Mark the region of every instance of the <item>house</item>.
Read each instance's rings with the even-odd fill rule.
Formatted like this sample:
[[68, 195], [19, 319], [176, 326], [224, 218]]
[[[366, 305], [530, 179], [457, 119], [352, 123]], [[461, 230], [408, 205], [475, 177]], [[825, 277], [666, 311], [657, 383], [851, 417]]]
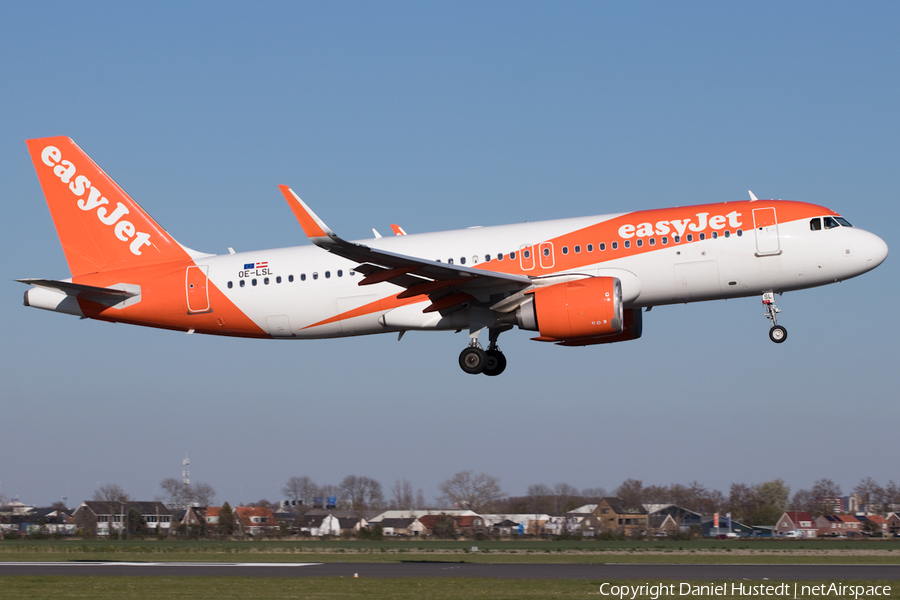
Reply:
[[239, 506], [234, 509], [235, 521], [239, 530], [243, 533], [251, 535], [271, 534], [280, 532], [280, 527], [271, 510], [266, 507], [249, 507]]
[[860, 521], [855, 517], [851, 515], [822, 515], [814, 519], [818, 528], [818, 535], [831, 537], [838, 536], [852, 536], [861, 535], [862, 529]]
[[161, 502], [155, 501], [150, 502], [142, 501], [115, 502], [99, 501], [84, 501], [73, 513], [74, 522], [84, 530], [93, 532], [99, 535], [109, 535], [110, 530], [119, 531], [123, 530], [123, 520], [132, 509], [139, 512], [148, 530], [152, 533], [161, 533], [166, 534], [171, 529], [174, 513]]
[[889, 533], [895, 535], [900, 534], [900, 515], [896, 512], [891, 512], [886, 518]]
[[319, 537], [327, 535], [336, 536], [341, 533], [341, 525], [338, 518], [325, 511], [325, 514], [305, 514], [299, 517], [298, 521], [300, 533], [315, 537]]
[[[563, 516], [551, 516], [544, 526], [545, 532], [551, 535], [555, 535], [582, 534], [582, 523], [591, 515], [587, 514], [572, 513], [570, 512]], [[589, 535], [594, 535], [592, 530]]]
[[725, 516], [719, 515], [718, 520], [718, 526], [715, 525], [717, 520], [715, 515], [702, 516], [701, 525], [700, 525], [703, 537], [714, 537], [731, 534], [736, 534], [742, 537], [745, 537], [754, 535], [754, 528], [743, 524], [733, 519], [730, 520], [730, 526], [728, 520]]
[[549, 514], [541, 513], [507, 513], [503, 514], [485, 514], [481, 516], [485, 524], [485, 528], [495, 532], [501, 535], [509, 535], [513, 534], [520, 535], [530, 535], [539, 536], [543, 534], [545, 525], [550, 521], [551, 517]]
[[787, 511], [778, 519], [775, 530], [775, 535], [779, 536], [783, 536], [789, 532], [797, 531], [801, 534], [803, 538], [814, 538], [818, 536], [819, 528], [810, 513], [806, 511]]
[[616, 497], [607, 497], [600, 500], [593, 511], [582, 523], [582, 529], [598, 532], [611, 532], [624, 534], [628, 536], [643, 536], [649, 532], [649, 513], [641, 504], [630, 504]]
[[387, 518], [380, 521], [384, 536], [418, 536], [424, 534], [426, 529], [422, 522], [416, 518]]
[[858, 516], [857, 517], [861, 524], [861, 529], [863, 533], [870, 534], [881, 534], [881, 536], [886, 537], [890, 534], [888, 521], [882, 515], [873, 514], [872, 515]]
[[668, 504], [642, 504], [648, 513], [648, 522], [650, 527], [654, 532], [659, 531], [672, 531], [672, 522], [682, 531], [689, 531], [692, 526], [700, 527], [702, 520], [702, 516], [698, 513], [682, 507], [670, 503]]

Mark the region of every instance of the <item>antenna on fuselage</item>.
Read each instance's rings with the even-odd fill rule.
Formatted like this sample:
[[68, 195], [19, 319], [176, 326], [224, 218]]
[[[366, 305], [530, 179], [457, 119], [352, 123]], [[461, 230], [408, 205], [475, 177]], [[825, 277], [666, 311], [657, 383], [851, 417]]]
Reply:
[[752, 191], [748, 190], [749, 196], [750, 194], [751, 201], [758, 201], [758, 198], [754, 195]]

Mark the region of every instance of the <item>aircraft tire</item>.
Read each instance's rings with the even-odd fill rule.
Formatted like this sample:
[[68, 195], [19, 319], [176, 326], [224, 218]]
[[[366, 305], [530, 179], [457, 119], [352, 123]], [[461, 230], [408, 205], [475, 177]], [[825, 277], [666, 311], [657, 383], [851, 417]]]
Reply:
[[459, 364], [463, 371], [470, 374], [478, 374], [483, 372], [487, 361], [485, 353], [482, 349], [471, 346], [464, 349], [459, 356]]
[[482, 373], [488, 376], [496, 376], [501, 374], [505, 369], [507, 365], [507, 361], [503, 353], [498, 350], [486, 350], [486, 363]]
[[779, 325], [775, 325], [770, 329], [769, 334], [770, 340], [776, 343], [783, 343], [787, 338], [787, 330], [783, 327]]

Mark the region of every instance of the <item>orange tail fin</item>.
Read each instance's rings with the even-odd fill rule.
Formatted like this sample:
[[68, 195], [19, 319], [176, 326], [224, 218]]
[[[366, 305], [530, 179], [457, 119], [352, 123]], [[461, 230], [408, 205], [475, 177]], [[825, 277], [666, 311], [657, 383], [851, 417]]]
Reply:
[[186, 251], [68, 137], [52, 137], [26, 141], [71, 272], [73, 276], [120, 268], [141, 266], [189, 258]]

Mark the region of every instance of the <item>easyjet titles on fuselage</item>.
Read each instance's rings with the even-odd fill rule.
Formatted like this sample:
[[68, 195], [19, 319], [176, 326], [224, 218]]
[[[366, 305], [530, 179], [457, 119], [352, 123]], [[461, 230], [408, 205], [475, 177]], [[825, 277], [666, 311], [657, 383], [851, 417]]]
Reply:
[[[129, 250], [136, 255], [141, 255], [141, 246], [151, 246], [150, 234], [138, 231], [133, 223], [121, 218], [130, 213], [128, 208], [119, 201], [116, 207], [110, 214], [105, 207], [109, 202], [87, 177], [80, 175], [75, 176], [77, 168], [69, 161], [63, 159], [61, 151], [56, 146], [46, 146], [41, 153], [41, 159], [44, 164], [53, 168], [53, 172], [63, 183], [68, 184], [69, 190], [78, 198], [77, 205], [80, 209], [87, 212], [96, 209], [96, 215], [103, 224], [112, 227], [115, 235], [119, 240], [126, 243], [130, 241]], [[82, 198], [88, 190], [88, 199]]]
[[701, 232], [710, 227], [715, 230], [721, 230], [727, 226], [735, 229], [741, 227], [742, 223], [739, 219], [743, 213], [733, 211], [725, 215], [717, 215], [710, 217], [708, 212], [696, 213], [697, 223], [691, 223], [692, 219], [662, 220], [655, 223], [643, 222], [637, 225], [629, 224], [622, 225], [618, 231], [619, 236], [625, 239], [635, 237], [649, 237], [655, 235], [669, 235], [674, 229], [675, 235], [682, 236], [686, 230], [694, 232]]

